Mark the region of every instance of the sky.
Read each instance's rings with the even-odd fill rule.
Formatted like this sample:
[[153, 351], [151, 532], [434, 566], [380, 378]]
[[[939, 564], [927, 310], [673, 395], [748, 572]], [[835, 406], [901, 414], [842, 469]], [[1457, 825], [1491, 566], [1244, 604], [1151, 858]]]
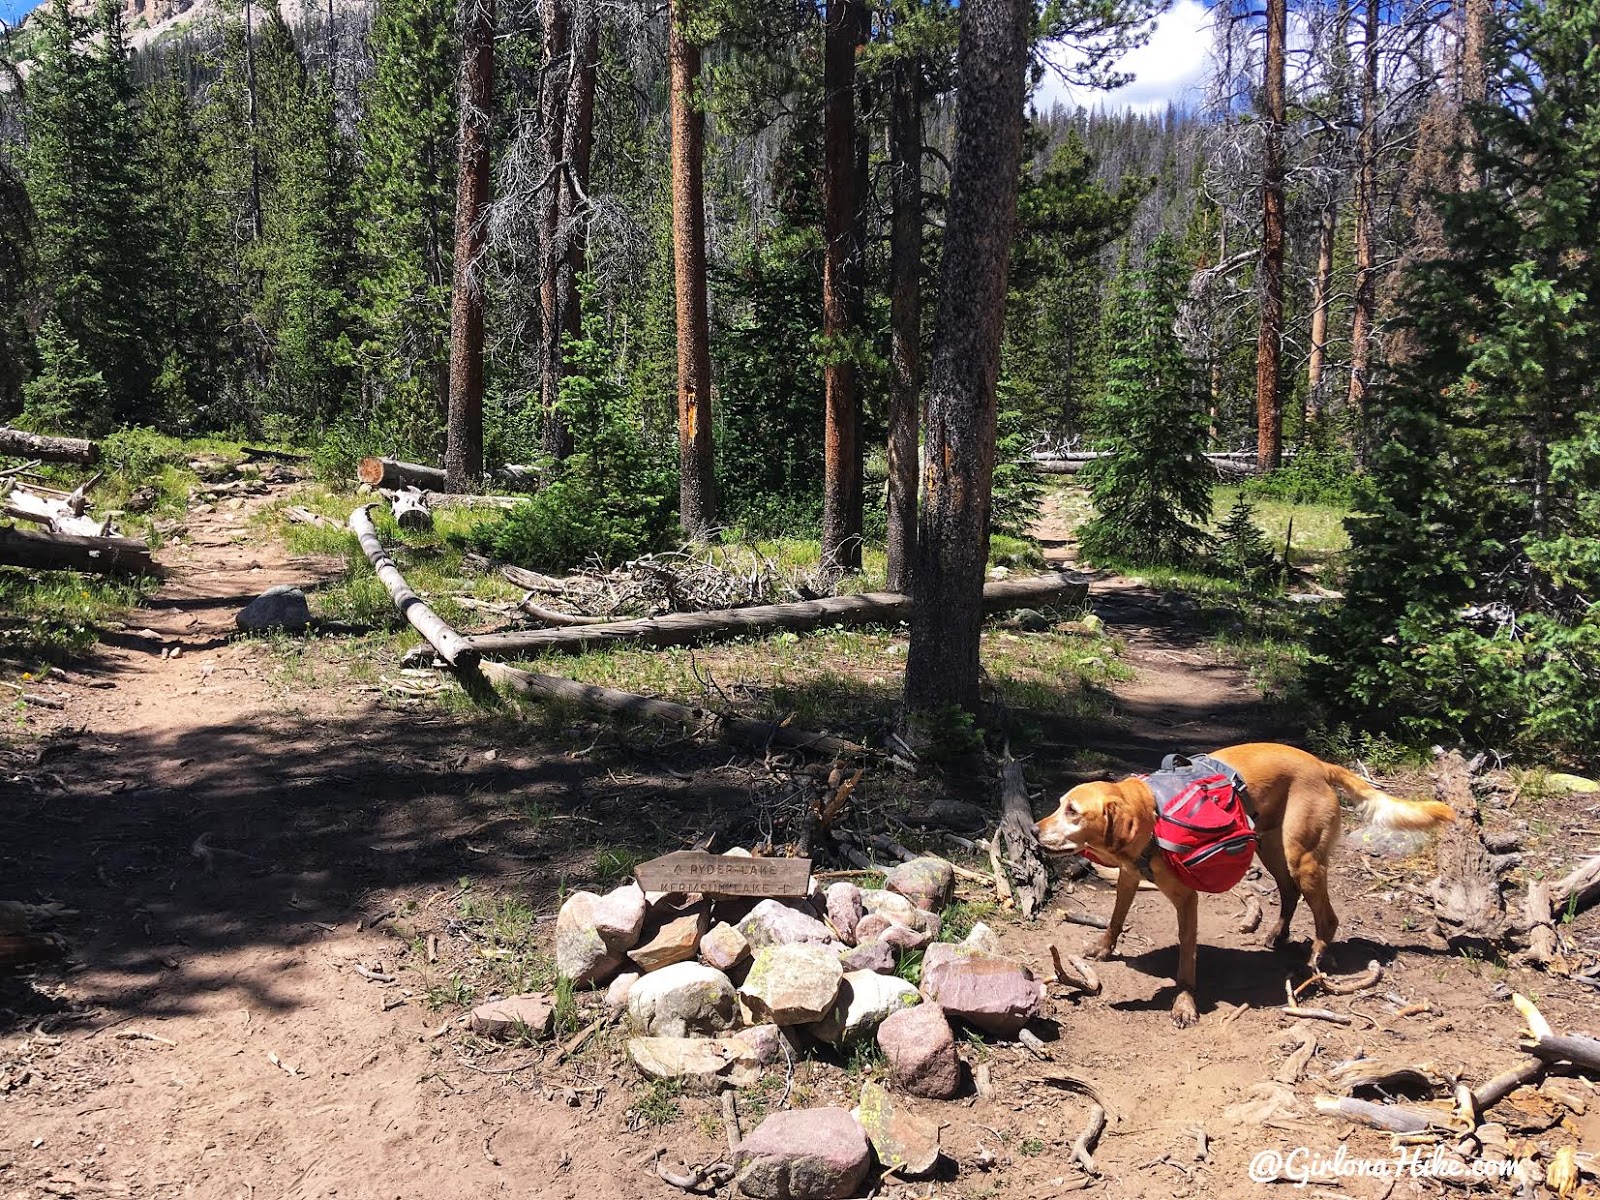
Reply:
[[1161, 111], [1170, 101], [1194, 107], [1200, 100], [1212, 38], [1211, 14], [1202, 0], [1177, 0], [1159, 19], [1149, 42], [1125, 56], [1118, 68], [1136, 75], [1133, 83], [1111, 92], [1069, 87], [1056, 75], [1048, 72], [1033, 96], [1035, 106], [1045, 111], [1058, 101], [1069, 106], [1115, 109], [1130, 108], [1142, 111]]
[[34, 7], [37, 0], [0, 0], [0, 19], [10, 25], [19, 22], [22, 15]]

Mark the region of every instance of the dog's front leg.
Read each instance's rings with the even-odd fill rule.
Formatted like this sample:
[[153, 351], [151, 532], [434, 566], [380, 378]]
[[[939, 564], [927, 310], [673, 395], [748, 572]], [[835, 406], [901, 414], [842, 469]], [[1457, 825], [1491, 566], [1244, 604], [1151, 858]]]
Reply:
[[1140, 876], [1137, 871], [1123, 866], [1119, 871], [1116, 896], [1113, 912], [1107, 927], [1099, 943], [1086, 953], [1086, 957], [1097, 961], [1111, 958], [1138, 890]]
[[1198, 1023], [1198, 1014], [1195, 1000], [1198, 910], [1198, 898], [1195, 892], [1183, 888], [1182, 894], [1170, 896], [1177, 910], [1179, 938], [1178, 966], [1176, 979], [1178, 991], [1172, 1010], [1173, 1021], [1180, 1028], [1186, 1028]]

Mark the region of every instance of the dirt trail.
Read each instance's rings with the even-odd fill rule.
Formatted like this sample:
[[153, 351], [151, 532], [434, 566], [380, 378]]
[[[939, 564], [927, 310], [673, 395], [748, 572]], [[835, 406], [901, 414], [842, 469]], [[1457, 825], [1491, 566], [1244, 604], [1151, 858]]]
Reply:
[[[70, 966], [0, 983], [0, 1196], [407, 1197], [471, 1200], [502, 1193], [557, 1198], [680, 1197], [648, 1168], [658, 1147], [701, 1163], [723, 1154], [714, 1101], [683, 1098], [681, 1117], [661, 1130], [642, 1125], [631, 1072], [618, 1066], [615, 1035], [561, 1067], [531, 1050], [483, 1058], [452, 1015], [429, 1006], [427, 994], [481, 964], [481, 944], [458, 918], [460, 898], [473, 890], [526, 898], [546, 939], [564, 880], [609, 837], [706, 829], [752, 802], [737, 759], [713, 748], [673, 763], [628, 744], [587, 751], [557, 728], [512, 744], [480, 722], [386, 704], [367, 692], [284, 683], [269, 649], [230, 637], [237, 608], [274, 583], [314, 586], [339, 572], [338, 560], [296, 559], [248, 528], [257, 499], [191, 516], [186, 541], [158, 555], [173, 572], [161, 590], [60, 692], [68, 704], [34, 783], [0, 786], [0, 894], [66, 903]], [[1337, 1148], [1341, 1128], [1303, 1114], [1267, 1131], [1223, 1115], [1277, 1069], [1282, 1022], [1271, 1010], [1296, 960], [1262, 951], [1235, 927], [1237, 897], [1209, 897], [1201, 908], [1202, 1026], [1181, 1035], [1169, 1025], [1172, 913], [1157, 897], [1136, 904], [1122, 960], [1103, 965], [1104, 995], [1086, 999], [1054, 987], [1048, 1010], [1061, 1035], [1047, 1064], [1012, 1046], [967, 1048], [972, 1064], [987, 1059], [998, 1094], [916, 1107], [945, 1126], [944, 1145], [961, 1172], [928, 1185], [886, 1183], [879, 1195], [1043, 1198], [1058, 1193], [1085, 1104], [1047, 1081], [1065, 1072], [1095, 1080], [1113, 1111], [1095, 1190], [1114, 1197], [1243, 1196], [1248, 1155], [1262, 1146]], [[1437, 1004], [1445, 1019], [1395, 1020], [1377, 996], [1362, 1004], [1384, 1028], [1320, 1029], [1322, 1067], [1364, 1049], [1489, 1073], [1514, 1062], [1515, 1017], [1496, 993], [1498, 973], [1448, 956], [1411, 922], [1405, 876], [1348, 859], [1335, 879], [1350, 966], [1375, 956], [1387, 963], [1386, 993]], [[1143, 767], [1176, 745], [1219, 745], [1276, 729], [1239, 671], [1213, 661], [1171, 604], [1121, 580], [1095, 584], [1095, 607], [1127, 642], [1140, 677], [1115, 689], [1120, 718], [1091, 736], [1118, 763]], [[1002, 926], [1007, 952], [1047, 965], [1049, 942], [1081, 949], [1094, 933], [1049, 919], [1032, 927]], [[790, 1083], [795, 1102], [851, 1104], [858, 1081], [826, 1063], [800, 1062]], [[1585, 1025], [1573, 988], [1533, 979], [1558, 1024]], [[1109, 893], [1091, 883], [1053, 901], [1053, 909], [1109, 911]], [[1339, 1195], [1383, 1196], [1382, 1181], [1353, 1181]], [[1357, 1132], [1349, 1147], [1387, 1154], [1385, 1139]], [[1211, 1137], [1208, 1161], [1194, 1158], [1196, 1124]], [[420, 947], [430, 931], [440, 944], [437, 964]], [[1436, 1191], [1402, 1180], [1394, 1197]]]

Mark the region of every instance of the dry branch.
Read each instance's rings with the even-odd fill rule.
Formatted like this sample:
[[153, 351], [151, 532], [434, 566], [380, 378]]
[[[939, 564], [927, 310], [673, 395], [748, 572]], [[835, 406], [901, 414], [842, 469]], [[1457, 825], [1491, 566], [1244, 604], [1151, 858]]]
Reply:
[[1478, 760], [1468, 764], [1457, 751], [1439, 757], [1434, 770], [1436, 798], [1452, 807], [1458, 817], [1441, 832], [1436, 848], [1438, 875], [1429, 886], [1439, 930], [1453, 949], [1495, 947], [1507, 936], [1508, 925], [1500, 878], [1494, 859], [1484, 842], [1480, 815], [1472, 784]]
[[89, 537], [100, 537], [109, 535], [109, 522], [102, 522], [82, 516], [81, 507], [74, 511], [74, 498], [83, 499], [77, 491], [66, 498], [57, 498], [41, 495], [27, 489], [14, 486], [8, 481], [0, 486], [4, 515], [42, 525], [50, 532]]
[[469, 669], [477, 660], [477, 654], [466, 639], [449, 626], [411, 590], [391, 558], [383, 548], [371, 521], [368, 505], [354, 509], [349, 519], [349, 527], [356, 535], [363, 551], [400, 611], [446, 662], [459, 669]]
[[1523, 908], [1523, 916], [1529, 944], [1524, 956], [1528, 961], [1541, 967], [1548, 966], [1559, 950], [1554, 924], [1550, 884], [1541, 880], [1531, 880], [1528, 885]]
[[85, 439], [39, 435], [0, 426], [0, 454], [39, 460], [62, 461], [91, 465], [100, 460], [98, 443]]
[[1585, 907], [1600, 897], [1600, 855], [1585, 860], [1566, 876], [1550, 885], [1549, 892], [1553, 909], [1563, 911], [1576, 911]]
[[1060, 983], [1077, 988], [1089, 994], [1098, 995], [1101, 990], [1101, 982], [1096, 971], [1084, 960], [1077, 956], [1067, 955], [1064, 962], [1063, 957], [1055, 945], [1051, 943], [1049, 947], [1056, 979]]
[[141, 540], [112, 536], [88, 536], [50, 532], [36, 533], [0, 527], [0, 564], [38, 569], [69, 569], [97, 573], [154, 574], [156, 569], [147, 544]]
[[1032, 920], [1043, 906], [1048, 886], [1048, 877], [1035, 829], [1035, 824], [1021, 767], [1007, 752], [1002, 764], [1001, 777], [1001, 820], [996, 839], [1004, 841], [1020, 913], [1024, 919]]

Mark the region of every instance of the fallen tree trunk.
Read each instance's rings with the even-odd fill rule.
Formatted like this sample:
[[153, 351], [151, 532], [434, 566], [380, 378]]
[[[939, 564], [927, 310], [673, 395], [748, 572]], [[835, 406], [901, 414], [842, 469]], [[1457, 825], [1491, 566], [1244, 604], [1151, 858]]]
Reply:
[[1498, 869], [1483, 839], [1481, 821], [1473, 787], [1473, 776], [1479, 760], [1468, 763], [1454, 750], [1438, 759], [1434, 768], [1436, 797], [1454, 810], [1458, 817], [1443, 829], [1436, 846], [1438, 874], [1429, 887], [1440, 932], [1454, 951], [1469, 948], [1484, 954], [1497, 948], [1510, 930]]
[[54, 533], [91, 537], [106, 537], [110, 531], [107, 523], [81, 516], [81, 512], [74, 512], [70, 500], [43, 496], [22, 488], [14, 488], [8, 480], [0, 489], [5, 514], [14, 518], [42, 525]]
[[[1057, 475], [1074, 475], [1081, 472], [1089, 463], [1104, 456], [1100, 454], [1089, 454], [1081, 457], [1029, 460], [1026, 465], [1036, 472]], [[1220, 478], [1241, 478], [1260, 474], [1253, 460], [1246, 460], [1231, 456], [1207, 455], [1208, 460]]]
[[391, 507], [397, 525], [403, 529], [422, 530], [427, 531], [433, 529], [433, 517], [422, 491], [412, 488], [390, 493]]
[[[811, 601], [687, 613], [577, 627], [486, 634], [469, 639], [480, 653], [580, 653], [607, 644], [638, 643], [653, 647], [686, 645], [787, 631], [810, 631], [826, 625], [858, 625], [900, 622], [909, 618], [911, 598], [900, 593], [882, 592], [830, 597]], [[987, 614], [1019, 607], [1081, 602], [1087, 591], [1085, 584], [1061, 572], [993, 583], [984, 587], [983, 609]]]
[[385, 458], [368, 457], [363, 459], [359, 465], [357, 474], [360, 481], [375, 488], [384, 487], [388, 488], [411, 487], [438, 492], [446, 491], [445, 474], [442, 469]]
[[1001, 778], [1001, 815], [998, 833], [1006, 848], [1006, 865], [1010, 868], [1012, 889], [1017, 901], [1019, 911], [1024, 919], [1032, 920], [1043, 906], [1048, 886], [1048, 878], [1038, 841], [1022, 768], [1008, 753], [1002, 763]]
[[100, 452], [97, 442], [85, 439], [39, 435], [0, 426], [0, 454], [40, 460], [71, 462], [90, 465], [99, 462]]
[[1527, 928], [1528, 948], [1524, 955], [1530, 963], [1546, 968], [1558, 953], [1558, 940], [1555, 932], [1549, 883], [1541, 880], [1533, 880], [1528, 884], [1524, 902], [1523, 921]]
[[1566, 876], [1550, 885], [1549, 894], [1553, 910], [1561, 912], [1577, 912], [1600, 897], [1600, 855], [1585, 860]]
[[97, 536], [44, 532], [26, 532], [13, 528], [0, 528], [0, 564], [35, 569], [69, 569], [95, 573], [155, 574], [157, 570], [147, 544], [141, 540], [112, 536]]
[[528, 465], [506, 464], [493, 471], [493, 477], [507, 483], [524, 488], [530, 491], [536, 490], [540, 486], [541, 474], [538, 469]]
[[371, 520], [368, 506], [362, 506], [353, 511], [349, 519], [349, 527], [356, 535], [363, 551], [399, 610], [446, 662], [459, 669], [469, 669], [477, 662], [478, 654], [461, 635], [448, 625], [410, 589], [394, 562], [383, 548]]
[[[456, 508], [492, 508], [502, 510], [509, 510], [527, 501], [523, 497], [434, 492], [429, 491], [426, 495], [426, 503], [433, 509]], [[382, 492], [387, 496], [391, 494], [388, 490]]]
[[480, 669], [489, 681], [509, 688], [519, 694], [574, 705], [593, 712], [694, 729], [726, 741], [759, 747], [774, 745], [838, 755], [864, 754], [864, 747], [844, 739], [791, 727], [785, 724], [730, 716], [711, 711], [604, 687], [517, 669], [495, 662], [483, 662]]

